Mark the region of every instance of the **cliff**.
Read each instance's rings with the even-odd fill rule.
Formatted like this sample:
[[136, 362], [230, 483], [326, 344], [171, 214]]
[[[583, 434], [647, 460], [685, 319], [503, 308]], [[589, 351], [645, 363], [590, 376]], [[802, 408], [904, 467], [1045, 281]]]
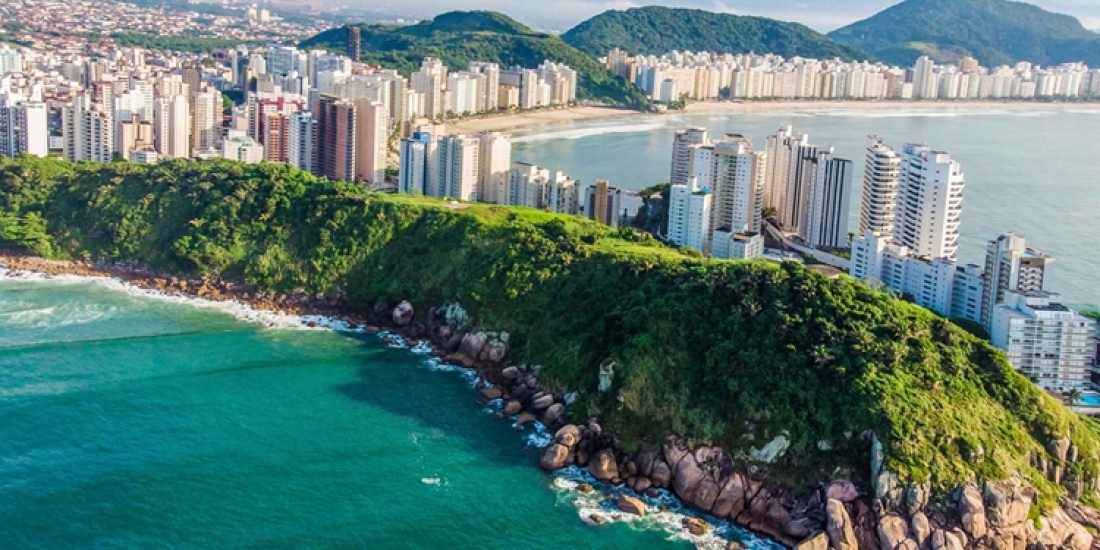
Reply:
[[[573, 420], [577, 434], [558, 433], [560, 464], [598, 456], [602, 469], [633, 485], [666, 483], [687, 502], [793, 545], [803, 539], [844, 549], [851, 547], [1014, 547], [1047, 542], [1081, 547], [1095, 516], [1083, 503], [1096, 503], [1100, 442], [1095, 424], [1071, 413], [1014, 371], [1001, 353], [940, 317], [848, 279], [831, 280], [793, 264], [711, 261], [686, 255], [635, 232], [604, 227], [584, 220], [526, 209], [447, 203], [417, 197], [380, 195], [276, 165], [173, 161], [151, 166], [120, 163], [82, 164], [23, 158], [0, 160], [0, 244], [45, 257], [132, 261], [162, 272], [218, 277], [244, 284], [254, 291], [316, 295], [352, 311], [386, 315], [404, 299], [416, 314], [401, 314], [408, 330], [443, 337], [457, 349], [470, 334], [474, 345], [506, 330], [508, 354], [470, 352], [499, 366], [537, 374], [539, 386], [556, 403], [572, 403], [549, 423], [557, 429]], [[535, 410], [534, 392], [523, 392], [516, 406]], [[602, 430], [579, 429], [589, 417], [598, 417]]]

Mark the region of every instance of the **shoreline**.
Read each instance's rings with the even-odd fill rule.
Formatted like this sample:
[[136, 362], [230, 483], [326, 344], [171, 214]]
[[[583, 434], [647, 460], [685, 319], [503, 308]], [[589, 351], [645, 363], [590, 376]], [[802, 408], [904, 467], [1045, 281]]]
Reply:
[[590, 106], [499, 114], [461, 120], [451, 123], [444, 123], [449, 132], [469, 134], [488, 131], [505, 132], [543, 126], [562, 125], [635, 116], [648, 118], [679, 115], [771, 113], [817, 111], [885, 111], [938, 112], [949, 113], [983, 111], [1031, 112], [1050, 111], [1086, 111], [1100, 113], [1100, 102], [1059, 103], [1055, 102], [1003, 101], [984, 100], [976, 101], [887, 101], [783, 100], [769, 101], [758, 100], [741, 102], [723, 101], [703, 101], [689, 103], [684, 110], [658, 113], [619, 108]]
[[[430, 358], [426, 363], [429, 369], [441, 371], [460, 371], [477, 393], [482, 410], [524, 432], [521, 439], [541, 456], [562, 439], [562, 433], [578, 434], [576, 441], [616, 453], [621, 452], [606, 435], [601, 439], [598, 421], [591, 418], [587, 424], [565, 424], [567, 397], [541, 389], [537, 370], [512, 366], [493, 351], [501, 333], [460, 333], [445, 339], [436, 326], [425, 335], [409, 309], [410, 322], [402, 326], [397, 316], [405, 302], [393, 310], [393, 323], [386, 322], [389, 310], [372, 316], [350, 313], [332, 298], [296, 294], [289, 297], [268, 292], [255, 292], [242, 285], [220, 280], [188, 278], [160, 274], [134, 266], [80, 261], [54, 260], [0, 251], [0, 279], [45, 281], [54, 278], [72, 277], [88, 280], [121, 281], [124, 290], [137, 289], [147, 299], [162, 298], [199, 307], [225, 305], [221, 312], [273, 329], [314, 329], [367, 334], [378, 337], [385, 346]], [[585, 467], [573, 463], [568, 468], [539, 469], [550, 476], [549, 488], [577, 509], [578, 519], [591, 527], [620, 522], [631, 523], [652, 516], [651, 527], [705, 550], [744, 550], [746, 546], [733, 528], [750, 534], [766, 545], [777, 543], [765, 533], [756, 532], [725, 519], [703, 516], [680, 498], [671, 487], [662, 490], [634, 491], [623, 478], [601, 481]], [[623, 511], [618, 503], [625, 494], [641, 501], [649, 508], [641, 515]], [[473, 353], [467, 348], [470, 335], [483, 338], [476, 346], [480, 353]], [[699, 522], [708, 525], [700, 532], [687, 528], [688, 523], [698, 529]], [[461, 335], [457, 346], [440, 340], [452, 340]], [[434, 310], [429, 317], [443, 314]], [[536, 467], [544, 466], [541, 458]]]

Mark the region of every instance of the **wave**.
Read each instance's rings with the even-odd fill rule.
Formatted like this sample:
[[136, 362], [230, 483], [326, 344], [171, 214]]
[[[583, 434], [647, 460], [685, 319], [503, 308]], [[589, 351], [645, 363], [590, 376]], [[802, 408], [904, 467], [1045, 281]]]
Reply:
[[543, 132], [511, 138], [512, 144], [541, 142], [555, 140], [574, 140], [610, 134], [623, 133], [636, 133], [656, 130], [666, 127], [664, 122], [657, 123], [646, 123], [594, 126], [596, 127], [586, 127], [569, 130]]
[[[771, 541], [757, 537], [727, 521], [700, 515], [689, 509], [668, 490], [661, 489], [656, 496], [641, 495], [625, 486], [614, 486], [602, 483], [595, 479], [586, 468], [573, 466], [555, 472], [552, 487], [556, 491], [558, 504], [574, 506], [581, 520], [590, 525], [597, 525], [609, 523], [622, 523], [639, 530], [659, 530], [665, 532], [669, 540], [690, 542], [702, 550], [725, 550], [730, 541], [739, 541], [747, 550], [779, 550], [784, 547]], [[642, 517], [617, 510], [616, 501], [621, 495], [629, 495], [639, 499], [646, 505], [646, 516]], [[694, 536], [683, 528], [683, 520], [688, 517], [700, 517], [706, 520], [710, 528], [708, 533], [703, 536]], [[587, 484], [594, 488], [591, 492], [583, 493], [578, 490], [581, 484]]]

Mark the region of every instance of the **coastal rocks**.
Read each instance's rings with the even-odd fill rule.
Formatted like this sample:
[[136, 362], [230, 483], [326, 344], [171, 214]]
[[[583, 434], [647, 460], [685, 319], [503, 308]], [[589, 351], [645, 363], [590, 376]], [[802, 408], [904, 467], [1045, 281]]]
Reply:
[[690, 453], [686, 453], [677, 463], [673, 470], [672, 489], [687, 505], [694, 505], [695, 490], [705, 476], [703, 471]]
[[918, 546], [921, 550], [928, 550], [932, 529], [931, 525], [926, 515], [922, 512], [915, 512], [910, 519], [910, 530], [912, 535]]
[[671, 470], [667, 463], [664, 460], [656, 459], [653, 464], [650, 479], [654, 487], [659, 488], [667, 488], [671, 482], [672, 476]]
[[540, 458], [540, 467], [547, 470], [557, 470], [566, 467], [568, 458], [571, 451], [569, 447], [558, 442], [547, 447]]
[[544, 411], [554, 404], [553, 396], [545, 393], [538, 393], [531, 399], [531, 409], [535, 411]]
[[639, 499], [626, 495], [624, 495], [619, 497], [616, 503], [617, 508], [622, 511], [644, 517], [646, 513], [645, 504]]
[[507, 416], [511, 417], [516, 415], [520, 413], [522, 409], [522, 405], [520, 401], [515, 400], [511, 400], [506, 403], [503, 413]]
[[393, 324], [399, 327], [405, 327], [411, 324], [414, 318], [414, 310], [412, 305], [407, 301], [402, 301], [393, 309], [392, 316]]
[[710, 511], [715, 515], [722, 518], [738, 516], [744, 510], [747, 491], [746, 490], [747, 485], [742, 475], [737, 472], [733, 472], [726, 480], [721, 489]]
[[482, 390], [481, 394], [484, 399], [488, 401], [499, 399], [503, 396], [503, 392], [500, 388], [496, 387], [487, 388]]
[[693, 535], [701, 537], [706, 535], [708, 533], [709, 527], [705, 521], [701, 519], [693, 517], [685, 517], [682, 521], [683, 528]]
[[1088, 550], [1092, 547], [1093, 537], [1083, 526], [1075, 522], [1060, 508], [1056, 508], [1054, 511], [1040, 518], [1041, 528], [1038, 533], [1037, 542], [1047, 548], [1060, 548], [1076, 550]]
[[603, 449], [592, 455], [589, 460], [589, 470], [592, 476], [598, 480], [605, 483], [619, 477], [618, 469], [613, 450], [609, 449]]
[[915, 541], [909, 537], [909, 528], [907, 522], [901, 517], [895, 514], [889, 514], [880, 519], [878, 527], [878, 537], [880, 550], [917, 550], [917, 545]]
[[828, 550], [829, 546], [829, 540], [826, 534], [822, 532], [820, 532], [804, 540], [794, 547], [794, 550]]
[[826, 502], [826, 531], [832, 548], [839, 550], [859, 550], [858, 542], [855, 535], [850, 517], [843, 504], [837, 500], [831, 499]]
[[969, 536], [974, 539], [980, 539], [986, 535], [987, 529], [985, 510], [982, 497], [977, 488], [974, 484], [968, 484], [963, 489], [960, 499], [958, 508], [962, 527]]
[[940, 529], [933, 530], [930, 540], [930, 546], [931, 550], [964, 550], [961, 539], [954, 533]]
[[564, 405], [560, 403], [556, 403], [548, 408], [543, 415], [542, 420], [543, 425], [549, 428], [558, 424], [564, 415], [565, 411]]
[[851, 481], [845, 480], [836, 480], [829, 484], [825, 492], [826, 499], [838, 500], [843, 503], [849, 503], [858, 499], [860, 495], [858, 488]]

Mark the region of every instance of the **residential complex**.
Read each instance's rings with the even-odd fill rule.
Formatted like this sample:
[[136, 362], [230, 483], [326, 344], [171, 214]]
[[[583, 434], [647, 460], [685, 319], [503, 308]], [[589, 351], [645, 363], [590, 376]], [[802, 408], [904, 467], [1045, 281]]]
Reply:
[[696, 52], [673, 52], [660, 56], [634, 56], [615, 48], [605, 59], [605, 63], [614, 73], [635, 83], [656, 102], [670, 102], [685, 98], [696, 100], [733, 99], [831, 99], [872, 100], [876, 99], [931, 100], [1018, 99], [1100, 97], [1100, 70], [1090, 68], [1080, 63], [1070, 63], [1049, 67], [1042, 67], [1025, 62], [992, 68], [981, 67], [973, 58], [965, 58], [955, 65], [939, 65], [922, 56], [911, 69], [864, 61], [845, 62], [838, 59], [821, 60], [796, 57], [788, 59], [772, 54], [747, 54]]
[[833, 147], [813, 145], [806, 134], [796, 134], [790, 126], [779, 129], [777, 133], [767, 138], [767, 157], [763, 200], [766, 207], [772, 210], [784, 230], [797, 236], [811, 248], [844, 248], [848, 246], [848, 218], [854, 168], [851, 161], [835, 157]]
[[992, 315], [990, 331], [993, 344], [1004, 351], [1015, 368], [1046, 390], [1061, 392], [1086, 389], [1089, 382], [1089, 370], [1093, 366], [1096, 350], [1092, 340], [1096, 327], [1096, 323], [1061, 304], [1059, 294], [1042, 291], [1024, 292], [1012, 290], [1006, 293], [1004, 303], [997, 306]]

